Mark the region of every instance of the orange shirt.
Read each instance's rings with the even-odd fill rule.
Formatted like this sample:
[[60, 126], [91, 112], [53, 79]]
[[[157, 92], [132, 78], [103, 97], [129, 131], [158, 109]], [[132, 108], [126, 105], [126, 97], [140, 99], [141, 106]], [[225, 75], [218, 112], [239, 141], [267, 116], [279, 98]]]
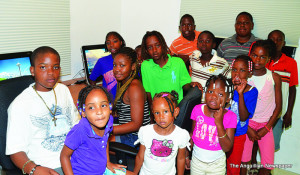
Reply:
[[178, 54], [187, 55], [191, 55], [195, 49], [196, 51], [197, 49], [197, 39], [199, 35], [202, 32], [197, 31], [193, 31], [195, 32], [195, 39], [192, 41], [190, 41], [186, 39], [182, 36], [182, 33], [178, 38], [173, 41], [170, 47], [170, 50], [172, 55], [175, 54], [180, 55]]

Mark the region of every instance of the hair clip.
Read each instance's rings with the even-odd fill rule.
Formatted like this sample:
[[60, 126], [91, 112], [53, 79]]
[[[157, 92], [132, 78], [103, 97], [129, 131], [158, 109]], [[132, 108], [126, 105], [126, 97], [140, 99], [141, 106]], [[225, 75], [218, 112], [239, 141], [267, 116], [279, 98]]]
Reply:
[[77, 108], [79, 105], [79, 100], [77, 100]]
[[231, 70], [235, 61], [235, 59], [234, 59], [231, 64], [230, 68]]
[[167, 97], [169, 95], [166, 93], [161, 96], [162, 97]]
[[213, 85], [213, 89], [215, 89], [215, 82]]
[[80, 107], [79, 110], [80, 115], [82, 115], [82, 111]]
[[111, 111], [112, 109], [112, 104], [110, 102], [109, 107]]
[[83, 108], [82, 111], [85, 112], [85, 104], [83, 104]]
[[225, 86], [225, 92], [227, 92], [227, 86]]

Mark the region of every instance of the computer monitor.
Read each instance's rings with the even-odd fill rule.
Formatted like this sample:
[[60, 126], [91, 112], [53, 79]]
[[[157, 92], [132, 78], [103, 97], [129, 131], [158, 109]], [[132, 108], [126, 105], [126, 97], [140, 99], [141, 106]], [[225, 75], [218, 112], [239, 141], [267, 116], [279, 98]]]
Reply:
[[32, 53], [31, 51], [26, 51], [28, 52], [20, 52], [12, 53], [0, 54], [0, 81], [13, 78], [27, 75], [31, 75], [30, 70], [30, 65], [31, 67], [30, 61], [30, 57]]
[[[98, 45], [90, 45], [82, 46], [81, 51], [82, 49], [82, 56], [84, 68], [87, 83], [89, 84], [89, 78], [94, 67], [98, 60], [105, 56], [109, 55], [110, 53], [111, 52], [106, 51], [105, 46], [104, 44], [100, 44]], [[98, 83], [103, 78], [99, 77], [98, 79]]]

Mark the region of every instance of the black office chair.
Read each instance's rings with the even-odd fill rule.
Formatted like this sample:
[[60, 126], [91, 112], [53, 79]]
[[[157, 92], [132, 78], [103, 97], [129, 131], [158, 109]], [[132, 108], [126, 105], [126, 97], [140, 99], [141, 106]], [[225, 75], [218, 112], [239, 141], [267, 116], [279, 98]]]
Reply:
[[22, 174], [21, 170], [16, 167], [11, 161], [9, 156], [5, 155], [6, 144], [7, 122], [8, 115], [7, 114], [7, 110], [11, 102], [26, 88], [32, 83], [34, 82], [34, 79], [30, 76], [22, 76], [24, 77], [20, 77], [6, 80], [0, 81], [0, 166], [1, 164], [3, 170], [6, 174], [7, 175], [15, 175]]

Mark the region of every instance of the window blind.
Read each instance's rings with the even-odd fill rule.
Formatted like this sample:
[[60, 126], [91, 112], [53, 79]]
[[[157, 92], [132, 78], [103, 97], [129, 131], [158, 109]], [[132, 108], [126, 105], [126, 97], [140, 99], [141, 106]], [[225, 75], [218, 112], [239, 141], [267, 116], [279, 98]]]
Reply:
[[181, 0], [181, 16], [187, 13], [192, 15], [195, 19], [196, 29], [200, 31], [207, 30], [213, 32], [215, 36], [222, 37], [229, 37], [236, 33], [234, 27], [236, 17], [240, 12], [245, 11], [251, 13], [254, 19], [254, 30], [251, 32], [256, 36], [262, 39], [266, 39], [268, 35], [272, 30], [279, 29], [285, 33], [287, 45], [294, 46], [298, 46], [298, 40], [300, 36], [300, 0], [254, 0], [248, 1], [228, 0], [224, 1], [220, 0], [212, 0], [208, 1], [200, 0]]
[[32, 51], [38, 47], [43, 46], [50, 46], [57, 50], [61, 58], [61, 75], [67, 75], [71, 73], [71, 67], [70, 34], [70, 9], [69, 0], [53, 0], [49, 1], [39, 0], [1, 0], [0, 3], [0, 53], [6, 53], [26, 51]]

